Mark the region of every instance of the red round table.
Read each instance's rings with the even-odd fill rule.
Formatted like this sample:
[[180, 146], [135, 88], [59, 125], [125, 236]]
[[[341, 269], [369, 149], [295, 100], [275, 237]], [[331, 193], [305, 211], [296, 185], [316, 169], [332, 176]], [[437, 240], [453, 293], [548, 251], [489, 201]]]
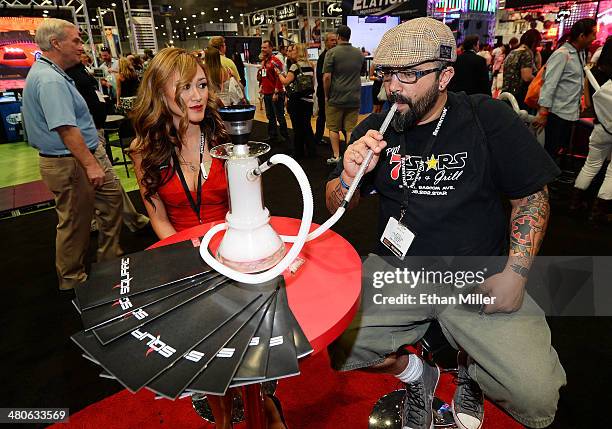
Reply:
[[[306, 336], [316, 353], [324, 349], [347, 328], [359, 308], [361, 287], [361, 260], [354, 248], [341, 236], [329, 230], [318, 238], [306, 243], [299, 255], [305, 262], [294, 274], [284, 271], [284, 277], [289, 305]], [[245, 388], [243, 399], [245, 406], [247, 425], [249, 429], [265, 428], [265, 420], [260, 384], [253, 384]], [[179, 232], [151, 246], [153, 248], [187, 240], [200, 239], [215, 223], [207, 223]], [[271, 217], [271, 224], [280, 235], [296, 235], [300, 224], [300, 220], [283, 217]], [[210, 249], [215, 251], [223, 234], [219, 232], [211, 242]], [[315, 229], [318, 225], [313, 224], [311, 230]], [[286, 242], [287, 250], [292, 245]]]

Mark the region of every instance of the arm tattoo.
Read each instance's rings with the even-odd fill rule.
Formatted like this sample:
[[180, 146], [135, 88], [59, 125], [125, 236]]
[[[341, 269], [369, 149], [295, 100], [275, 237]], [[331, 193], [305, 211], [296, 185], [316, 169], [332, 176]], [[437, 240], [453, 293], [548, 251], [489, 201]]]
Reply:
[[512, 263], [510, 266], [512, 270], [516, 273], [520, 275], [524, 278], [528, 278], [528, 268], [518, 263]]
[[517, 256], [531, 260], [537, 253], [542, 242], [545, 233], [550, 211], [547, 188], [545, 188], [527, 197], [517, 201], [513, 205], [510, 224], [510, 256]]
[[[332, 213], [334, 213], [342, 203], [346, 194], [346, 192], [342, 186], [340, 182], [339, 177], [333, 181], [328, 182], [326, 192], [326, 203], [328, 210]], [[347, 209], [350, 209], [356, 206], [359, 200], [359, 192], [355, 192], [349, 204]]]

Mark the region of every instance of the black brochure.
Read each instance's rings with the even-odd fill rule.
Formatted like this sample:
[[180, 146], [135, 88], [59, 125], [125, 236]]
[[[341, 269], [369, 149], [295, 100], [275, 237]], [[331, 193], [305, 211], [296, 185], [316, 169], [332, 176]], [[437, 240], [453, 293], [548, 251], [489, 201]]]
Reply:
[[[289, 323], [292, 327], [294, 341], [296, 352], [298, 359], [306, 356], [310, 354], [314, 351], [306, 336], [303, 331], [290, 308], [287, 305], [287, 319]], [[282, 291], [285, 295], [285, 301], [286, 299], [286, 291], [284, 287]]]
[[201, 260], [198, 248], [194, 248], [192, 242], [188, 241], [126, 255], [115, 260], [99, 263], [93, 265], [88, 280], [75, 288], [77, 302], [81, 310], [87, 309], [123, 298], [132, 296], [186, 279], [211, 272], [211, 268]]
[[287, 303], [286, 295], [279, 292], [277, 295], [276, 309], [272, 334], [269, 345], [270, 347], [266, 376], [266, 380], [272, 380], [291, 376], [299, 374], [299, 368], [296, 349], [295, 347], [293, 327], [289, 315], [290, 310]]
[[140, 308], [136, 309], [129, 313], [129, 317], [116, 320], [107, 324], [101, 326], [93, 330], [94, 336], [104, 345], [116, 340], [122, 336], [128, 334], [135, 329], [143, 326], [164, 315], [177, 309], [188, 302], [204, 294], [212, 293], [216, 288], [230, 281], [225, 277], [220, 277], [192, 288], [190, 288], [149, 306], [144, 309]]
[[253, 302], [250, 306], [233, 318], [186, 354], [171, 367], [147, 385], [147, 388], [164, 397], [175, 400], [185, 389], [206, 367], [222, 348], [242, 329], [250, 329], [253, 334], [264, 315], [272, 297], [265, 300], [261, 299]]
[[133, 311], [146, 307], [195, 286], [199, 286], [222, 276], [220, 273], [212, 272], [202, 276], [177, 282], [173, 284], [162, 287], [130, 297], [121, 298], [111, 303], [104, 304], [84, 311], [81, 314], [83, 325], [86, 331], [103, 325], [118, 319], [130, 317]]
[[95, 336], [82, 331], [72, 336], [72, 340], [103, 367], [106, 371], [132, 392], [137, 391], [171, 366], [185, 354], [254, 301], [263, 295], [257, 291], [251, 291], [235, 287], [230, 283], [226, 283], [215, 290], [214, 294], [203, 294], [180, 307], [180, 311], [173, 311], [158, 319], [105, 346], [99, 343]]
[[269, 344], [272, 333], [276, 304], [276, 297], [270, 304], [265, 315], [250, 342], [246, 353], [234, 377], [232, 385], [247, 382], [245, 381], [261, 380], [265, 379], [268, 361], [269, 348]]
[[220, 350], [204, 371], [199, 374], [189, 386], [187, 390], [193, 392], [204, 393], [218, 395], [224, 395], [231, 383], [232, 379], [242, 360], [246, 352], [251, 339], [256, 329], [249, 329], [248, 326], [239, 331], [227, 344], [224, 348]]

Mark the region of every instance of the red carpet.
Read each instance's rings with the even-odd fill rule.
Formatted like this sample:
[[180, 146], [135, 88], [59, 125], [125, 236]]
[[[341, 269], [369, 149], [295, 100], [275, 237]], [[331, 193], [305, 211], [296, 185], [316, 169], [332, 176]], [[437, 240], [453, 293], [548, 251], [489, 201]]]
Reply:
[[[302, 375], [280, 381], [277, 396], [281, 399], [285, 416], [290, 429], [367, 429], [368, 416], [374, 404], [380, 396], [400, 387], [395, 378], [358, 372], [338, 373], [330, 370], [326, 352], [301, 361]], [[134, 395], [124, 390], [116, 394], [94, 404], [71, 416], [68, 424], [51, 426], [57, 429], [72, 428], [110, 428], [114, 429], [133, 428], [198, 428], [207, 429], [215, 427], [206, 423], [193, 411], [190, 399], [185, 399], [174, 401], [156, 400], [150, 391], [142, 391]], [[485, 418], [484, 429], [516, 429], [524, 427], [514, 421], [488, 401], [485, 406]], [[441, 379], [436, 395], [450, 403], [455, 386], [450, 375], [444, 374]], [[242, 429], [245, 425], [241, 424], [236, 427]]]

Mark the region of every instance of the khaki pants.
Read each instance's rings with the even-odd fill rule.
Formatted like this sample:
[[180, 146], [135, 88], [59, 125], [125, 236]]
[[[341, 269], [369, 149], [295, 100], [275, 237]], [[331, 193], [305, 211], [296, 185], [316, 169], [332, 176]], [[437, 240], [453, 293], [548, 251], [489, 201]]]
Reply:
[[[131, 232], [135, 232], [145, 227], [149, 222], [149, 218], [137, 211], [121, 184], [106, 153], [98, 155], [100, 153], [96, 150], [96, 158], [106, 172], [110, 172], [114, 177], [117, 182], [122, 194], [122, 215], [123, 223], [129, 228]], [[100, 143], [104, 147], [106, 146], [106, 142], [103, 129], [97, 129]]]
[[438, 320], [444, 334], [453, 347], [463, 349], [471, 357], [468, 369], [471, 378], [479, 384], [486, 396], [502, 407], [519, 422], [529, 427], [542, 428], [551, 424], [556, 412], [560, 386], [566, 385], [566, 375], [551, 344], [551, 334], [542, 311], [527, 293], [521, 309], [514, 313], [479, 314], [479, 306], [422, 304], [406, 305], [389, 304], [381, 305], [374, 304], [374, 295], [382, 293], [389, 296], [395, 296], [401, 293], [435, 295], [439, 297], [451, 296], [454, 292], [446, 285], [426, 285], [411, 289], [402, 285], [390, 284], [381, 289], [374, 289], [372, 273], [394, 271], [394, 268], [375, 255], [371, 255], [364, 263], [361, 308], [349, 327], [328, 349], [332, 366], [341, 371], [369, 367], [383, 362], [387, 356], [407, 344], [414, 344], [422, 338], [432, 320]]
[[[54, 194], [58, 219], [56, 238], [56, 266], [60, 289], [70, 289], [87, 279], [84, 264], [84, 260], [89, 246], [90, 226], [95, 209], [98, 213], [99, 228], [97, 260], [101, 261], [114, 258], [120, 255], [119, 237], [121, 228], [121, 216], [122, 202], [120, 186], [112, 169], [102, 163], [102, 167], [106, 173], [104, 185], [95, 190], [89, 182], [85, 170], [75, 157], [51, 158], [40, 157], [40, 171], [42, 179], [49, 189]], [[103, 145], [98, 145], [95, 155], [97, 159], [106, 158]]]

